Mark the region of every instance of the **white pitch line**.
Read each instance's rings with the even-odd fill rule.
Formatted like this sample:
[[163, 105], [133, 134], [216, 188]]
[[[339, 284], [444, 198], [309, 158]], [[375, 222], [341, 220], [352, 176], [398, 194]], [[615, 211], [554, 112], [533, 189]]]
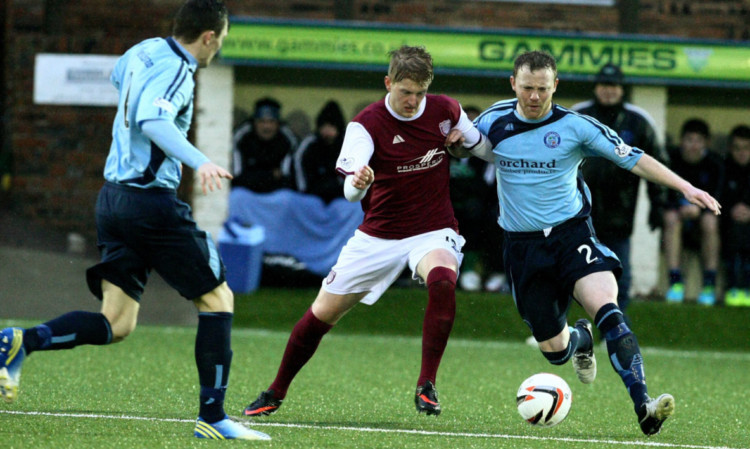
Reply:
[[[738, 449], [725, 446], [715, 446], [665, 443], [648, 441], [622, 441], [612, 440], [533, 436], [501, 434], [435, 431], [411, 429], [388, 429], [364, 427], [318, 425], [305, 424], [260, 422], [244, 420], [240, 420], [255, 427], [272, 427], [295, 428], [315, 430], [327, 430], [357, 432], [384, 433], [473, 438], [519, 440], [552, 441], [595, 444], [621, 445], [651, 447], [695, 449]], [[194, 423], [194, 419], [166, 418], [158, 418], [138, 416], [70, 413], [32, 412], [0, 410], [0, 414], [32, 416], [41, 416], [67, 418], [109, 419], [139, 421], [149, 421], [187, 423]]]

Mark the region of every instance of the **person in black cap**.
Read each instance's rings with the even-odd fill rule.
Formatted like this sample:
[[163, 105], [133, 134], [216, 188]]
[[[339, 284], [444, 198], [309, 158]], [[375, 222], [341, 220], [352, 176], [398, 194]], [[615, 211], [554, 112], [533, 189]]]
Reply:
[[294, 188], [292, 173], [293, 156], [297, 146], [297, 139], [288, 127], [282, 125], [280, 118], [281, 105], [277, 100], [267, 97], [256, 101], [253, 116], [238, 125], [234, 133], [233, 142], [233, 174], [232, 187], [243, 187], [258, 193], [266, 193], [282, 188]]
[[327, 203], [338, 197], [343, 198], [343, 177], [339, 176], [335, 169], [337, 160], [342, 146], [346, 123], [340, 107], [335, 101], [331, 100], [326, 103], [316, 118], [316, 131], [305, 138], [301, 143], [295, 155], [295, 170], [297, 187], [299, 191], [319, 196]]
[[[640, 177], [619, 168], [603, 158], [588, 158], [582, 167], [583, 176], [590, 189], [592, 198], [592, 209], [591, 214], [599, 240], [616, 253], [623, 266], [623, 272], [618, 282], [618, 303], [627, 320], [626, 309], [630, 301], [629, 292], [632, 278], [630, 261], [631, 241]], [[614, 130], [626, 144], [641, 149], [664, 164], [668, 163], [668, 157], [653, 119], [645, 110], [625, 101], [624, 75], [620, 67], [613, 64], [605, 64], [596, 75], [592, 100], [576, 104], [571, 109], [590, 116]], [[648, 192], [650, 203], [649, 224], [652, 230], [662, 227], [662, 216], [666, 195], [665, 188], [648, 182]]]

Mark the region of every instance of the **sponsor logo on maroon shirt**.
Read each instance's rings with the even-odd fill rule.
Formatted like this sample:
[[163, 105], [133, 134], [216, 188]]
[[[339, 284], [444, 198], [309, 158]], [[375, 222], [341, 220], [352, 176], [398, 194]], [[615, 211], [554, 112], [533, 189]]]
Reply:
[[446, 152], [437, 148], [435, 148], [430, 150], [423, 156], [409, 160], [406, 164], [397, 166], [397, 173], [403, 173], [420, 170], [428, 169], [441, 163]]

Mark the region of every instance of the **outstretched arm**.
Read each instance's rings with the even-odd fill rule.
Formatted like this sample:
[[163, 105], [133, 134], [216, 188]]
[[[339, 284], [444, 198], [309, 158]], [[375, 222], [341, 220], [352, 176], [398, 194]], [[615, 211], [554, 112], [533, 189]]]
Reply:
[[706, 192], [693, 186], [693, 185], [647, 154], [643, 154], [631, 171], [633, 173], [649, 181], [663, 185], [682, 193], [689, 202], [703, 208], [708, 208], [719, 216], [721, 207], [716, 199]]

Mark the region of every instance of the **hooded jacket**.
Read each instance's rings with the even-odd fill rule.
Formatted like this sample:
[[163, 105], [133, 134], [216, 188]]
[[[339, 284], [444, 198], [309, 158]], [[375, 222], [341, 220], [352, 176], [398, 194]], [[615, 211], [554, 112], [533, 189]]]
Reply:
[[[345, 132], [345, 121], [339, 105], [334, 101], [329, 101], [322, 109], [316, 119], [316, 132], [305, 138], [301, 143], [295, 156], [295, 170], [297, 186], [299, 191], [319, 196], [327, 203], [338, 197], [343, 197], [343, 179], [335, 170], [336, 164], [342, 145]], [[338, 131], [337, 137], [330, 142], [321, 137], [320, 130], [324, 124], [332, 124]]]

